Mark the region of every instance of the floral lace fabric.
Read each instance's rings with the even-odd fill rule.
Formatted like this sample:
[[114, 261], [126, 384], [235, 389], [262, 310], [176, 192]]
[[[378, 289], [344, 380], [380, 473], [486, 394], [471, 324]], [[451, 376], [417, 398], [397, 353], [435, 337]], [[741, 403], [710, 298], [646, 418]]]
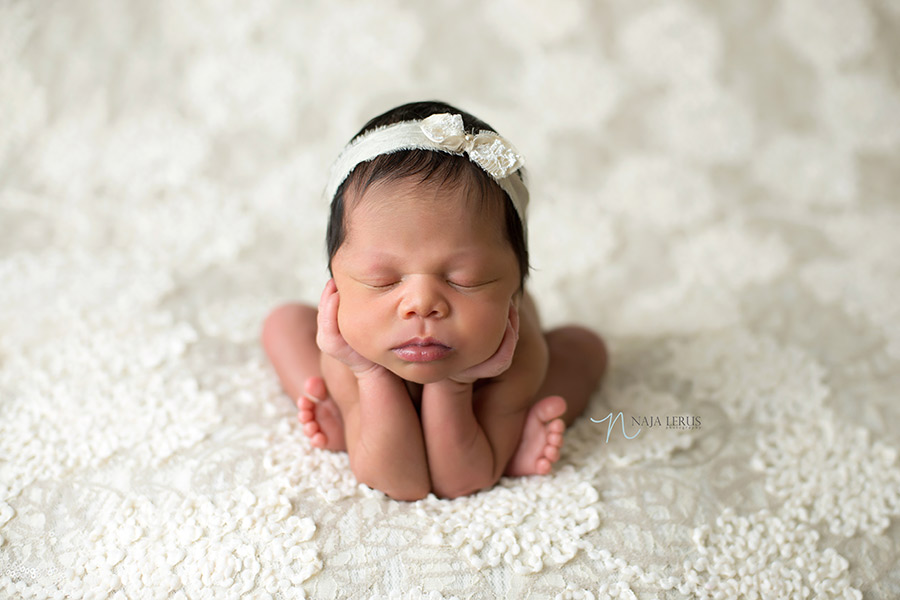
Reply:
[[[900, 310], [900, 167], [899, 6], [889, 0], [764, 3], [577, 1], [567, 3], [443, 2], [425, 12], [405, 3], [252, 2], [41, 3], [0, 1], [0, 323], [0, 598], [636, 598], [894, 598], [900, 596]], [[469, 498], [398, 503], [355, 483], [345, 455], [311, 449], [258, 343], [261, 320], [280, 301], [315, 302], [327, 276], [322, 248], [328, 209], [320, 201], [330, 162], [361, 123], [392, 104], [441, 97], [494, 124], [528, 159], [531, 195], [529, 234], [534, 271], [529, 283], [548, 327], [576, 320], [604, 333], [614, 357], [605, 385], [567, 435], [563, 455], [551, 476], [505, 480]]]

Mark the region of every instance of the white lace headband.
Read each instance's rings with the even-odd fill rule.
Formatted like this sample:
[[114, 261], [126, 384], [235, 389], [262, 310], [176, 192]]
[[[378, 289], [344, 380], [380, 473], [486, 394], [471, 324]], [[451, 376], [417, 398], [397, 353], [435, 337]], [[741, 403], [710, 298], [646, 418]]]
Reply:
[[440, 151], [458, 155], [465, 155], [491, 176], [509, 196], [519, 216], [524, 229], [526, 225], [526, 210], [530, 195], [524, 180], [524, 170], [520, 174], [523, 178], [514, 174], [523, 167], [524, 159], [507, 140], [494, 132], [482, 131], [476, 134], [465, 134], [462, 117], [458, 114], [442, 113], [432, 115], [420, 121], [410, 121], [400, 122], [370, 131], [358, 137], [343, 150], [332, 167], [326, 194], [327, 200], [332, 201], [338, 188], [358, 164], [374, 159], [378, 156], [402, 150], [421, 149]]

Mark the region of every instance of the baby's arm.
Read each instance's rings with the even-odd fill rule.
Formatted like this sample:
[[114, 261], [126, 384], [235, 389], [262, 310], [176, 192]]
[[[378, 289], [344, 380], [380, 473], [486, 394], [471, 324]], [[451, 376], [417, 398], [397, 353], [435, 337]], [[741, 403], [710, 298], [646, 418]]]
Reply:
[[[422, 401], [422, 422], [433, 491], [439, 496], [450, 498], [469, 494], [492, 485], [500, 478], [518, 445], [526, 416], [546, 371], [546, 348], [537, 320], [526, 314], [523, 319], [518, 345], [507, 335], [494, 357], [476, 369], [502, 364], [503, 374], [491, 377], [473, 392], [473, 385], [464, 378], [453, 378], [424, 386]], [[510, 352], [504, 364], [504, 351]]]
[[359, 482], [378, 490], [397, 500], [417, 500], [425, 497], [431, 489], [421, 425], [406, 388], [398, 377], [384, 368], [362, 375], [355, 375], [329, 356], [323, 356], [323, 371], [331, 394], [339, 406], [344, 424], [344, 433], [351, 469]]
[[[529, 405], [507, 411], [478, 411], [473, 400], [472, 384], [457, 383], [449, 379], [424, 386], [422, 402], [422, 424], [433, 493], [442, 498], [452, 498], [468, 495], [496, 483], [517, 446]], [[483, 407], [497, 404], [484, 396], [485, 402], [479, 402]], [[504, 390], [496, 388], [491, 391], [503, 394]], [[478, 395], [483, 395], [484, 390], [479, 390]]]
[[331, 394], [341, 411], [345, 429], [345, 437], [351, 468], [358, 481], [383, 492], [396, 500], [416, 500], [425, 497], [431, 489], [421, 426], [413, 404], [401, 379], [386, 369], [369, 361], [351, 349], [340, 333], [337, 323], [338, 294], [333, 281], [328, 281], [319, 308], [317, 343], [323, 352], [322, 369]]

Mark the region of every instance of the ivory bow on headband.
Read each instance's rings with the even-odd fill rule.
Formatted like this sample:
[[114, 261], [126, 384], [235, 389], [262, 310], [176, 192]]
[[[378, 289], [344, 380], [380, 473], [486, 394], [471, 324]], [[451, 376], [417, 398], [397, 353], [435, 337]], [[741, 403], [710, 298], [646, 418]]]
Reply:
[[329, 183], [326, 189], [326, 196], [329, 202], [333, 199], [336, 191], [357, 165], [382, 155], [402, 150], [420, 149], [447, 152], [466, 156], [492, 177], [509, 196], [523, 224], [526, 228], [526, 212], [529, 196], [523, 173], [515, 174], [524, 165], [524, 159], [506, 139], [494, 132], [482, 131], [475, 134], [466, 133], [461, 114], [438, 113], [421, 120], [400, 122], [370, 131], [353, 140], [341, 153], [332, 167]]
[[477, 134], [465, 134], [462, 116], [458, 114], [442, 113], [432, 115], [421, 121], [420, 127], [425, 136], [440, 147], [451, 152], [459, 152], [468, 154], [469, 158], [496, 179], [503, 178], [514, 172], [524, 164], [523, 158], [510, 143], [496, 133], [484, 131]]

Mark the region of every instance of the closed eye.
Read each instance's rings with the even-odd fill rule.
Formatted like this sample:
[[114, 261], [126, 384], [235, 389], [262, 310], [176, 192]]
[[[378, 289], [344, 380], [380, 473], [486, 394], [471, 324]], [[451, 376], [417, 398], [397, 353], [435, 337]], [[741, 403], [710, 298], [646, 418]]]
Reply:
[[373, 278], [359, 277], [351, 276], [354, 280], [363, 286], [369, 289], [380, 290], [388, 289], [398, 284], [400, 281], [392, 278]]
[[461, 282], [452, 280], [448, 280], [448, 282], [452, 287], [465, 290], [471, 290], [486, 286], [496, 280], [481, 282]]
[[388, 289], [396, 285], [397, 285], [398, 281], [393, 281], [386, 283], [364, 283], [365, 286], [374, 289], [381, 290]]

